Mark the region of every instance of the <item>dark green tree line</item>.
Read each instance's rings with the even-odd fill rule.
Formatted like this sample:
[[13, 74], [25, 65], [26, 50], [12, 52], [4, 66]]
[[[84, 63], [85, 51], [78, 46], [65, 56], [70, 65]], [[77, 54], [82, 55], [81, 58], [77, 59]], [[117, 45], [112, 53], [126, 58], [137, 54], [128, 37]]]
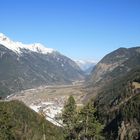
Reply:
[[64, 132], [65, 140], [101, 140], [103, 139], [102, 134], [101, 135], [103, 129], [103, 125], [101, 125], [95, 116], [96, 109], [94, 107], [93, 102], [89, 102], [86, 106], [85, 105], [82, 109], [78, 110], [77, 109], [75, 101], [73, 97], [74, 96], [70, 96], [67, 102], [64, 107], [63, 114], [62, 112], [62, 117], [64, 128]]

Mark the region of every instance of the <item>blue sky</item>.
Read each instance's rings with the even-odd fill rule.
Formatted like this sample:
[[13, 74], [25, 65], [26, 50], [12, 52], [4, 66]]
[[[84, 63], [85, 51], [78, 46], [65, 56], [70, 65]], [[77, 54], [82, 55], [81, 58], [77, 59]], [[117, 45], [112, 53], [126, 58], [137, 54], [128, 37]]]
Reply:
[[96, 60], [100, 60], [103, 56], [112, 51], [120, 47], [132, 47], [140, 45], [140, 0], [0, 0], [0, 31], [14, 40], [19, 41], [26, 43], [40, 42], [48, 47], [53, 48], [73, 59]]

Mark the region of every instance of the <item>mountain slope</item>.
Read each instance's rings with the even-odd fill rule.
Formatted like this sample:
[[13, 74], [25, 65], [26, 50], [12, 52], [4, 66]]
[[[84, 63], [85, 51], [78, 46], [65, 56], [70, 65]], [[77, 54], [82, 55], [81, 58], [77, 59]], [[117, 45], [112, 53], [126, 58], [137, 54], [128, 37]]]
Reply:
[[10, 94], [10, 93], [30, 88], [33, 88], [39, 86], [57, 84], [66, 84], [71, 83], [76, 80], [82, 80], [84, 77], [84, 75], [80, 68], [79, 68], [75, 62], [65, 56], [54, 50], [49, 48], [46, 48], [39, 44], [35, 44], [25, 45], [18, 42], [14, 42], [10, 40], [10, 39], [3, 35], [1, 35], [0, 38], [0, 68], [1, 66], [0, 73], [0, 96], [6, 96], [6, 94]]
[[135, 47], [133, 48], [128, 48], [130, 49], [124, 48], [120, 48], [112, 52], [107, 55], [96, 65], [92, 71], [89, 79], [92, 84], [92, 86], [98, 85], [100, 83], [102, 85], [107, 84], [107, 83], [112, 81], [114, 78], [123, 76], [125, 74], [134, 68], [136, 67], [134, 66], [139, 66], [140, 64], [140, 47]]
[[[116, 78], [113, 82], [108, 85], [105, 86], [102, 92], [100, 92], [98, 96], [95, 100], [95, 105], [98, 109], [98, 118], [105, 124], [105, 128], [104, 130], [107, 139], [117, 140], [119, 139], [123, 140], [127, 139], [136, 140], [140, 139], [140, 112], [139, 114], [140, 104], [140, 67], [137, 67], [132, 70], [124, 76], [120, 78]], [[137, 83], [137, 87], [136, 85], [135, 83]]]
[[87, 87], [90, 92], [89, 93], [86, 98], [86, 100], [92, 97], [94, 97], [94, 103], [97, 109], [97, 115], [100, 120], [105, 124], [104, 132], [106, 139], [115, 140], [136, 140], [140, 139], [140, 116], [139, 112], [140, 106], [140, 54], [140, 47], [136, 47], [134, 48], [130, 48], [128, 49], [124, 48], [120, 48], [117, 50], [107, 55], [96, 65], [91, 74], [89, 78], [90, 82], [89, 82]]
[[20, 140], [24, 139], [37, 140], [43, 140], [44, 134], [47, 140], [63, 140], [63, 137], [61, 129], [55, 126], [47, 121], [42, 117], [27, 107], [22, 103], [18, 101], [13, 101], [7, 102], [1, 101], [0, 104], [0, 139], [3, 140]]

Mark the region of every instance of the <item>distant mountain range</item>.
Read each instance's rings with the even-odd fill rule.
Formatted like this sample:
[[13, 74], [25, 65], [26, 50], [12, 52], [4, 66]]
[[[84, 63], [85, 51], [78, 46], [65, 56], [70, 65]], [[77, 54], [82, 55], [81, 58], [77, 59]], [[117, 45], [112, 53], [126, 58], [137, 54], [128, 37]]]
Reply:
[[26, 45], [21, 43], [22, 42], [15, 42], [10, 39], [3, 34], [1, 32], [0, 37], [0, 96], [4, 96], [7, 94], [18, 91], [39, 86], [47, 85], [64, 84], [69, 84], [76, 80], [83, 80], [84, 76], [83, 72], [75, 62], [69, 58], [61, 54], [53, 49], [44, 47], [44, 46], [38, 43]]
[[93, 61], [88, 60], [90, 61], [86, 60], [75, 60], [75, 61], [78, 65], [85, 73], [86, 74], [90, 74], [90, 73], [95, 65], [96, 65], [97, 62]]

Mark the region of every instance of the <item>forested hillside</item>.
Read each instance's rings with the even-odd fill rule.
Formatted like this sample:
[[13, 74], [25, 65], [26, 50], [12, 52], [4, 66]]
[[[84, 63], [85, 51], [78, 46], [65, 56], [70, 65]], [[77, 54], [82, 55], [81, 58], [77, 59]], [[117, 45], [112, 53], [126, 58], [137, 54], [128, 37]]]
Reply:
[[22, 103], [18, 101], [1, 101], [0, 104], [0, 140], [44, 140], [45, 137], [45, 140], [63, 140], [63, 137], [61, 128], [58, 127], [45, 120], [45, 118], [30, 109]]
[[140, 67], [138, 67], [129, 72], [128, 74], [120, 78], [116, 78], [113, 82], [108, 85], [104, 86], [103, 90], [98, 96], [95, 101], [95, 106], [97, 107], [97, 111], [98, 117], [105, 125], [104, 134], [106, 135], [106, 139], [117, 140], [115, 139], [128, 140], [135, 140], [140, 139], [140, 91], [140, 87], [139, 89], [140, 83]]

